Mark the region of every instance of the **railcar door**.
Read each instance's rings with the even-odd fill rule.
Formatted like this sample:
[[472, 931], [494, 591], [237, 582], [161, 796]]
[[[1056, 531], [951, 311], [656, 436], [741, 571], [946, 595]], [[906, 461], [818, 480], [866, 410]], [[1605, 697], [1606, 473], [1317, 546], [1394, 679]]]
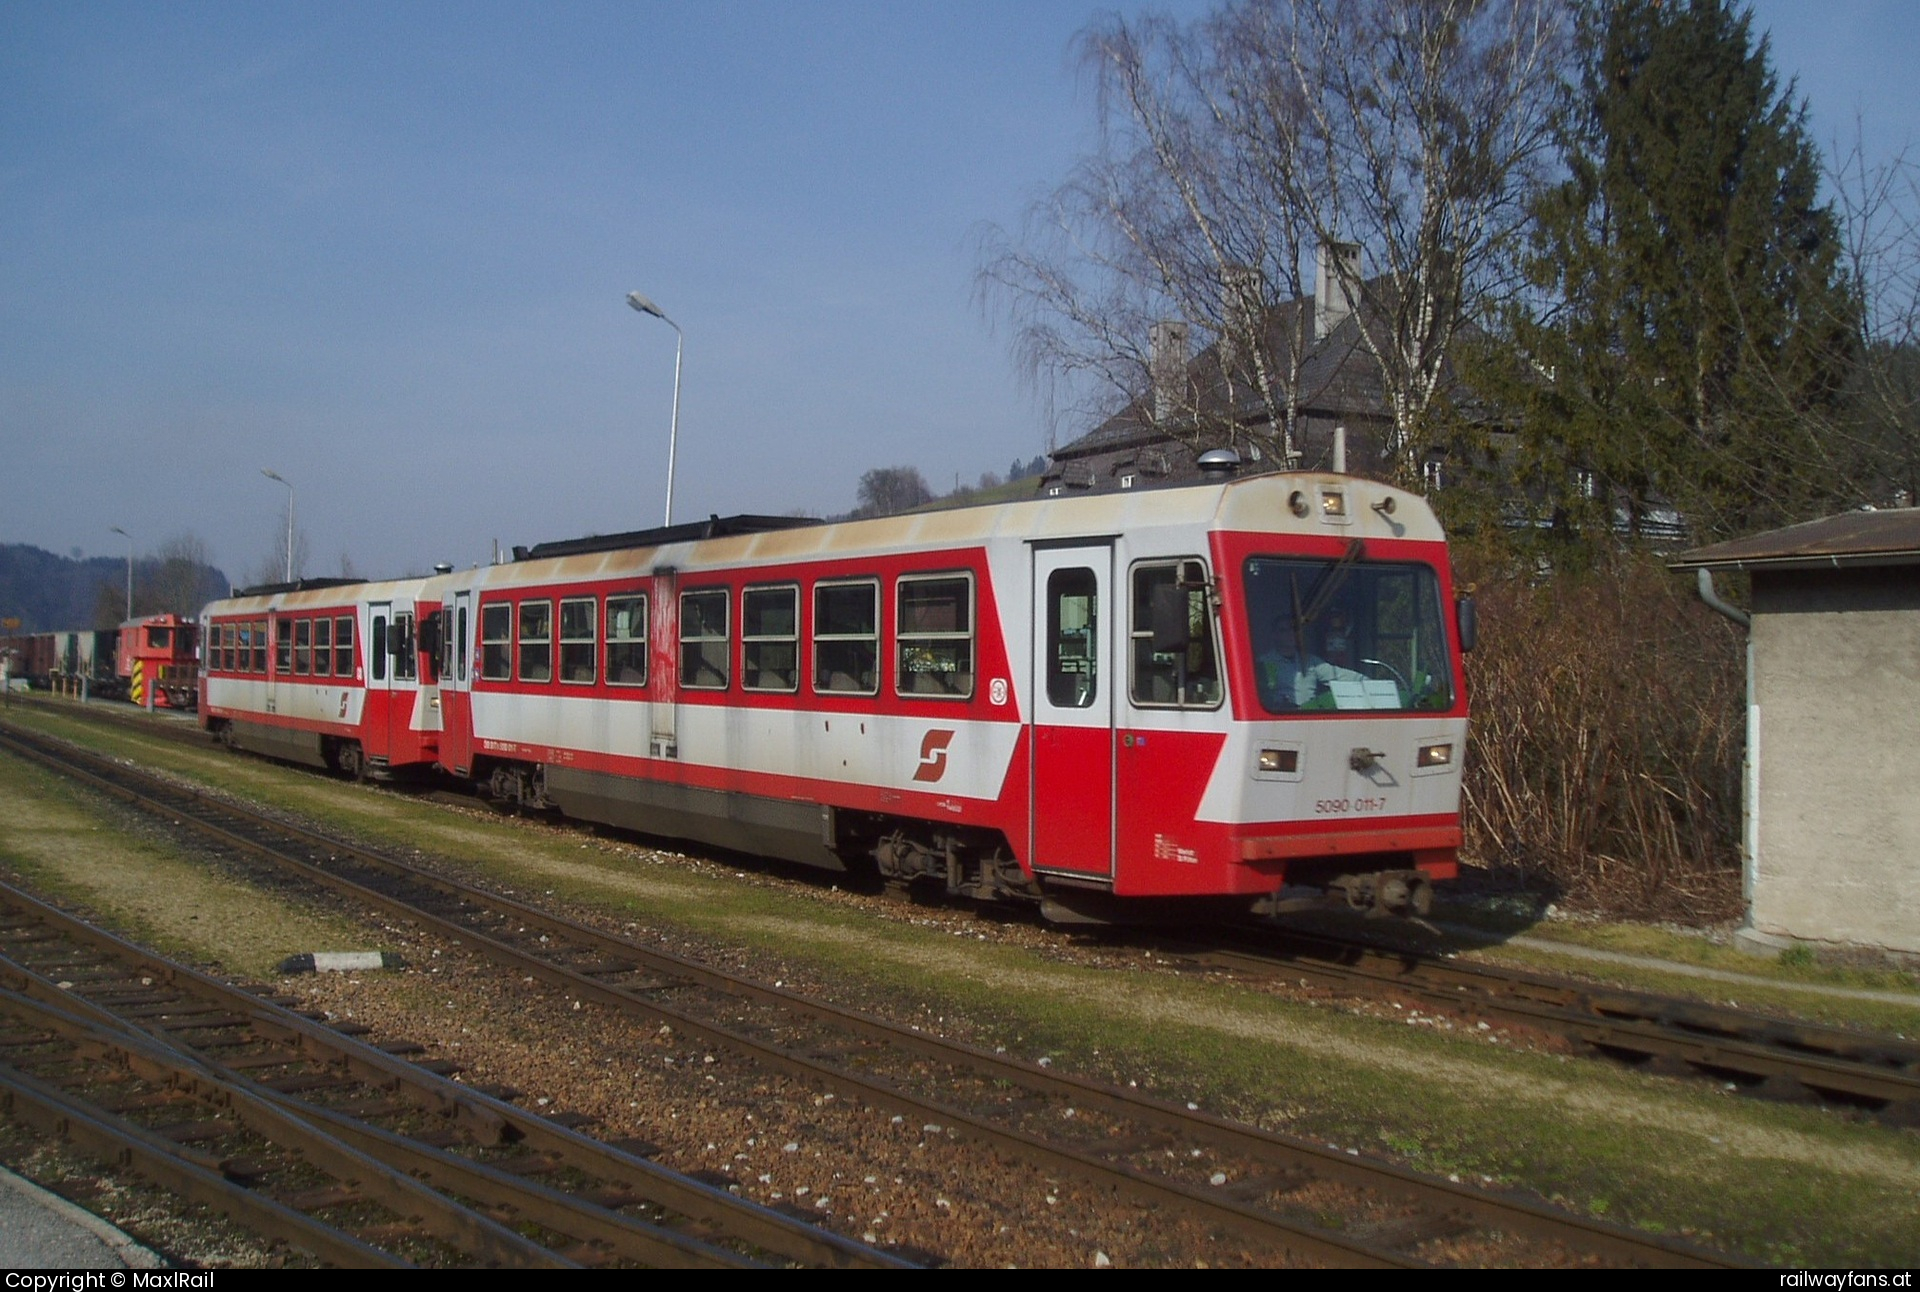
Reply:
[[1030, 729], [1030, 857], [1036, 870], [1111, 880], [1115, 854], [1115, 677], [1110, 590], [1114, 547], [1104, 543], [1038, 547], [1032, 552], [1032, 671], [1033, 720]]
[[446, 612], [440, 682], [443, 727], [440, 762], [458, 775], [465, 776], [471, 769], [472, 723], [470, 696], [470, 668], [472, 664], [472, 592], [456, 591]]

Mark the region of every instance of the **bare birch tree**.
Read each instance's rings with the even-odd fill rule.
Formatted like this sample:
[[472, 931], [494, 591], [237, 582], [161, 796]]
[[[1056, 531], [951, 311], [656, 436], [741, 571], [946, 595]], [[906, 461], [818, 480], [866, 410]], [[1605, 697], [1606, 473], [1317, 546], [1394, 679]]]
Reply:
[[1843, 258], [1858, 301], [1858, 359], [1852, 393], [1858, 461], [1852, 466], [1858, 491], [1877, 502], [1920, 506], [1920, 165], [1907, 150], [1879, 164], [1869, 159], [1858, 127], [1853, 144], [1844, 149], [1836, 142], [1828, 161], [1826, 179], [1844, 239]]
[[[1416, 479], [1448, 353], [1463, 321], [1509, 281], [1508, 250], [1524, 219], [1523, 192], [1547, 145], [1551, 96], [1564, 47], [1564, 17], [1558, 0], [1238, 0], [1187, 29], [1163, 19], [1107, 19], [1084, 32], [1080, 48], [1097, 84], [1103, 147], [1031, 212], [1023, 241], [990, 235], [981, 280], [989, 297], [1008, 306], [1016, 327], [1015, 345], [1032, 375], [1129, 399], [1153, 387], [1151, 325], [1176, 318], [1222, 355], [1217, 380], [1231, 397], [1237, 382], [1263, 403], [1277, 452], [1289, 453], [1300, 402], [1300, 371], [1313, 340], [1304, 311], [1276, 315], [1273, 306], [1306, 296], [1306, 273], [1320, 244], [1357, 243], [1357, 261], [1335, 260], [1393, 420], [1386, 449], [1391, 475]], [[1240, 428], [1207, 425], [1201, 408], [1222, 405], [1189, 388], [1181, 413], [1193, 436], [1218, 442]], [[1274, 319], [1290, 318], [1290, 330], [1273, 335]]]

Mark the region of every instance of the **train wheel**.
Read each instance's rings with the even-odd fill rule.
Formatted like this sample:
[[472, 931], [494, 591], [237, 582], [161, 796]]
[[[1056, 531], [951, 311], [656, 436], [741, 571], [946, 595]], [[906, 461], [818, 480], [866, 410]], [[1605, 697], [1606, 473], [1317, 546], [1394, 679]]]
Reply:
[[341, 773], [356, 782], [364, 781], [366, 774], [366, 764], [363, 749], [357, 741], [344, 742], [339, 748], [337, 755], [337, 764]]

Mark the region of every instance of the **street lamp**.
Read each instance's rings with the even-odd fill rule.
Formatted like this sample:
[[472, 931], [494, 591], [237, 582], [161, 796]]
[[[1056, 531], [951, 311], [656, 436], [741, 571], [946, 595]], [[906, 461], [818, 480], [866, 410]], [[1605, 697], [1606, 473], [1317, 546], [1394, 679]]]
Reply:
[[133, 541], [130, 534], [121, 527], [113, 526], [110, 531], [121, 534], [128, 542], [126, 600], [126, 620], [131, 621], [133, 617], [133, 564], [134, 558]]
[[679, 325], [673, 322], [655, 303], [638, 291], [628, 293], [627, 301], [632, 308], [641, 313], [658, 318], [674, 328], [677, 337], [673, 400], [670, 427], [669, 460], [667, 476], [665, 524], [671, 526], [675, 458], [677, 443], [677, 416], [680, 391], [681, 363], [684, 335]]
[[283, 484], [289, 489], [289, 497], [287, 513], [287, 527], [285, 573], [285, 582], [291, 584], [294, 580], [294, 533], [295, 499], [294, 488], [290, 482], [271, 469], [262, 468], [262, 474], [268, 478]]

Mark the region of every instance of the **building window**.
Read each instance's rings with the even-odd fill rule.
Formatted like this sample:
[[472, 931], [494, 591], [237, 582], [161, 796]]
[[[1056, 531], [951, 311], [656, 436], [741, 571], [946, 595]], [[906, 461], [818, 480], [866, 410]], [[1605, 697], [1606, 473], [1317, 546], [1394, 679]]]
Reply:
[[689, 689], [726, 689], [729, 680], [728, 595], [727, 589], [705, 589], [682, 593], [680, 600], [681, 685]]
[[973, 686], [972, 578], [966, 575], [901, 577], [896, 586], [897, 610], [897, 660], [896, 685], [898, 693], [962, 699], [971, 697]]
[[480, 676], [483, 680], [502, 681], [511, 677], [511, 606], [505, 603], [484, 604], [481, 611], [481, 633], [482, 655]]
[[813, 627], [814, 674], [816, 691], [873, 695], [877, 689], [879, 586], [875, 580], [816, 585]]
[[518, 679], [523, 682], [545, 683], [552, 679], [553, 602], [544, 600], [520, 602], [518, 608]]
[[743, 688], [751, 690], [792, 692], [798, 689], [798, 588], [794, 586], [749, 589], [742, 594]]
[[1422, 461], [1422, 479], [1424, 488], [1428, 493], [1440, 491], [1445, 485], [1443, 460], [1438, 458], [1429, 458]]
[[606, 626], [607, 648], [606, 678], [610, 685], [645, 686], [648, 673], [648, 618], [646, 595], [608, 596], [606, 603]]
[[569, 684], [592, 684], [596, 679], [597, 640], [596, 635], [597, 601], [593, 598], [563, 599], [560, 604], [561, 680]]

